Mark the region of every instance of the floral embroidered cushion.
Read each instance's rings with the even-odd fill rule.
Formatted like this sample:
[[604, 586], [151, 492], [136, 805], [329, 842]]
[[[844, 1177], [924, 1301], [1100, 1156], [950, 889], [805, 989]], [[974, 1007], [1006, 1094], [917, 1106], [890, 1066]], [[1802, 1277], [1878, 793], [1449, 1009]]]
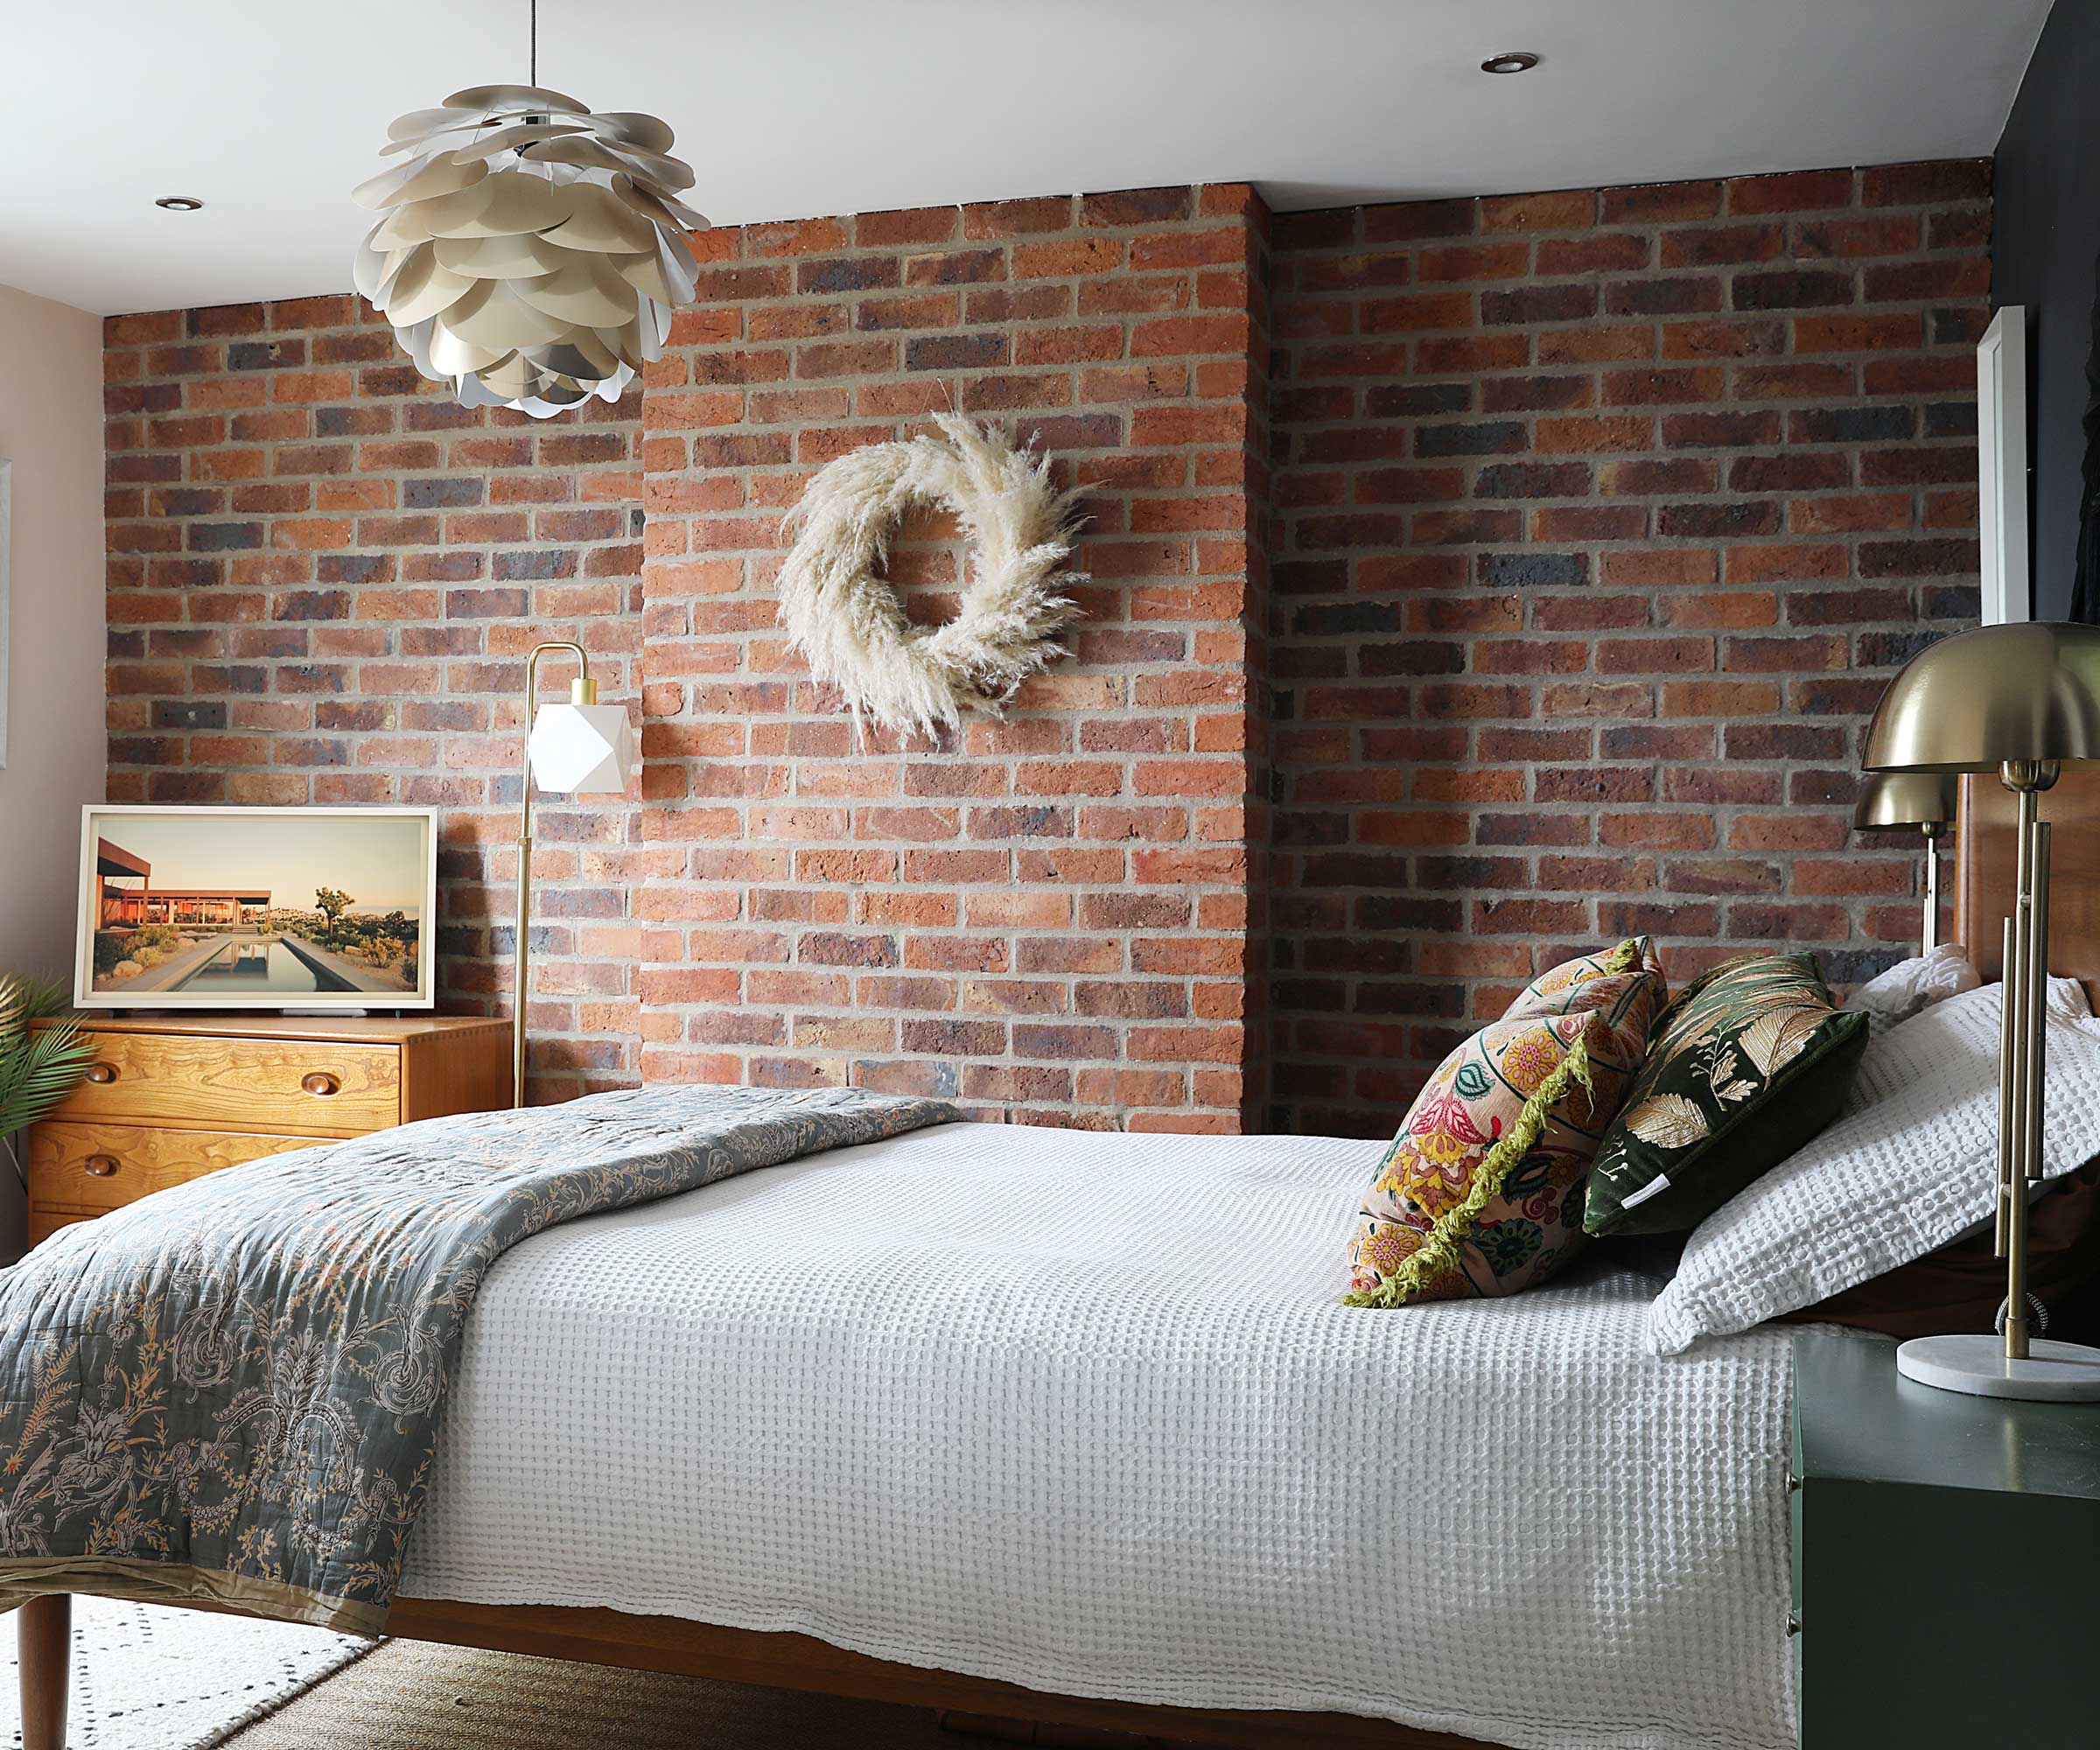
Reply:
[[1577, 1005], [1590, 1005], [1584, 987], [1594, 979], [1613, 975], [1614, 967], [1630, 948], [1635, 964], [1647, 971], [1655, 982], [1655, 1000], [1659, 1010], [1666, 994], [1663, 970], [1651, 938], [1642, 936], [1607, 949], [1564, 961], [1531, 980], [1505, 1010], [1503, 1019], [1530, 1014], [1565, 1013]]
[[1545, 1279], [1580, 1247], [1585, 1188], [1593, 1153], [1640, 1063], [1651, 1022], [1667, 994], [1660, 969], [1646, 941], [1627, 941], [1606, 955], [1586, 956], [1547, 990], [1562, 967], [1528, 988], [1506, 1015], [1455, 1048], [1424, 1088], [1385, 1156], [1361, 1209], [1350, 1250], [1352, 1306], [1392, 1307], [1421, 1301], [1511, 1294]]
[[1684, 988], [1659, 1018], [1646, 1060], [1596, 1155], [1583, 1226], [1592, 1235], [1686, 1231], [1812, 1138], [1838, 1115], [1868, 1040], [1867, 1014], [1842, 1011], [1810, 955], [1756, 955], [1723, 963]]

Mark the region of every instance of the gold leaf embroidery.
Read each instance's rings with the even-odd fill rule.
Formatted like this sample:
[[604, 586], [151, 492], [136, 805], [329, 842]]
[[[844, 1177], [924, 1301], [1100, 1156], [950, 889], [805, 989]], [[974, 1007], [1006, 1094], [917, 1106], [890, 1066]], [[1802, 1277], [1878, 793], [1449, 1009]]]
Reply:
[[1624, 1118], [1626, 1128], [1642, 1140], [1661, 1148], [1684, 1148], [1710, 1135], [1706, 1121], [1698, 1104], [1678, 1095], [1661, 1094], [1643, 1102]]
[[1821, 1006], [1796, 1006], [1769, 1009], [1744, 1031], [1737, 1041], [1763, 1077], [1768, 1079], [1805, 1048], [1816, 1027], [1830, 1012]]

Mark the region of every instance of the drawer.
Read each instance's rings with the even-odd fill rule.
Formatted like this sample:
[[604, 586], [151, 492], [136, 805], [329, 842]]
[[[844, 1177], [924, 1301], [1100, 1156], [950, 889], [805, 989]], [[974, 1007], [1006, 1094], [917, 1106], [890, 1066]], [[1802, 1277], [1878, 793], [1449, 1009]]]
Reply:
[[396, 1046], [215, 1036], [152, 1035], [90, 1031], [95, 1055], [88, 1076], [52, 1115], [64, 1121], [106, 1121], [323, 1136], [351, 1136], [392, 1126], [400, 1121], [400, 1059]]
[[318, 1138], [45, 1121], [32, 1129], [28, 1153], [29, 1197], [37, 1212], [60, 1216], [115, 1209], [156, 1192], [248, 1159], [315, 1145]]
[[92, 1213], [70, 1213], [60, 1211], [40, 1211], [33, 1208], [29, 1212], [26, 1232], [26, 1246], [32, 1250], [64, 1228], [96, 1219]]

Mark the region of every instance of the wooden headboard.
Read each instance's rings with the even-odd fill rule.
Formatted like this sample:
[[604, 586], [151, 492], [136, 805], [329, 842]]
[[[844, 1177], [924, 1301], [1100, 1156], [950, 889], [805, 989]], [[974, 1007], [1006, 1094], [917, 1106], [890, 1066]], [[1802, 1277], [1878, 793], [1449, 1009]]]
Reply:
[[[2053, 823], [2049, 901], [2049, 964], [2052, 974], [2079, 978], [2100, 1012], [2100, 767], [2067, 771], [2040, 798], [2041, 818]], [[2015, 886], [2015, 800], [1993, 774], [1970, 774], [1961, 780], [1955, 934], [1986, 981], [2002, 975], [2002, 928]]]

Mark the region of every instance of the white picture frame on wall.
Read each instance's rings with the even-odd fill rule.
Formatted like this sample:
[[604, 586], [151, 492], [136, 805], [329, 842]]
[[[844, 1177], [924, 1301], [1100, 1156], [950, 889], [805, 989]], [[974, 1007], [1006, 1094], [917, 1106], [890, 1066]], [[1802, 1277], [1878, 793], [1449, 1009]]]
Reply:
[[0, 769], [4, 769], [8, 761], [10, 577], [11, 486], [11, 462], [0, 457]]
[[2033, 618], [2028, 530], [2026, 412], [2027, 386], [2025, 306], [2005, 306], [1996, 313], [1978, 345], [1978, 436], [1981, 624], [1987, 626], [2027, 621]]

